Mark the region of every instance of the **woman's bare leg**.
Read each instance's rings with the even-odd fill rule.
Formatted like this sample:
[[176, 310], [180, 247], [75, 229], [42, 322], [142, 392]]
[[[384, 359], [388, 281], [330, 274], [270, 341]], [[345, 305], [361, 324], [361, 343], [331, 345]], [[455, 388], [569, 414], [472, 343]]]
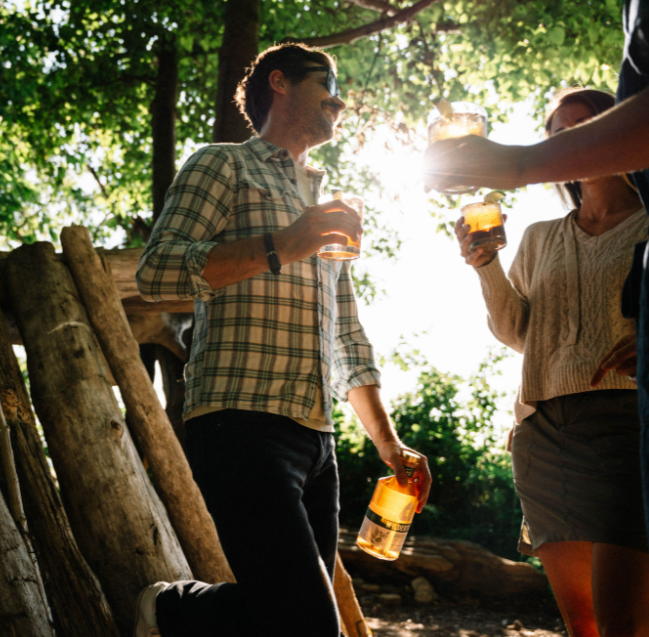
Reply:
[[600, 637], [597, 626], [593, 603], [592, 574], [591, 568], [593, 549], [593, 543], [578, 541], [544, 543], [539, 547], [538, 552], [563, 617], [571, 637]]
[[649, 635], [649, 554], [640, 551], [611, 544], [594, 543], [592, 554], [592, 584], [595, 613], [601, 637], [645, 637]]

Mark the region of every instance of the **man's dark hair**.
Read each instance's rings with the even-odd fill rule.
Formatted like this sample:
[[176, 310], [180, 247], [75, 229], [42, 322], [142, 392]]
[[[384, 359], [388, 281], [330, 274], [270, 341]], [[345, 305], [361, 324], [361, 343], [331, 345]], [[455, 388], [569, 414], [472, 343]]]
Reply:
[[302, 82], [308, 73], [307, 62], [312, 62], [336, 70], [335, 60], [328, 54], [301, 44], [284, 44], [268, 48], [259, 54], [238, 86], [235, 96], [235, 101], [239, 109], [254, 130], [259, 133], [272, 104], [273, 92], [269, 82], [269, 76], [272, 71], [279, 70], [294, 84]]

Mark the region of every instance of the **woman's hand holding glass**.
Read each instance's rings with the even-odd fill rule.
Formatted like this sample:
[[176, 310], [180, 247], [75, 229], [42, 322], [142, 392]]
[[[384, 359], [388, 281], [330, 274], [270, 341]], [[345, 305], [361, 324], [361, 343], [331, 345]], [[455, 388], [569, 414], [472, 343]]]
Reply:
[[[492, 251], [487, 251], [486, 248], [478, 246], [473, 251], [469, 251], [469, 246], [472, 242], [473, 238], [469, 236], [470, 226], [466, 224], [463, 216], [457, 220], [454, 230], [460, 246], [461, 254], [467, 264], [477, 268], [484, 266], [491, 262], [495, 257], [497, 253]], [[506, 221], [508, 215], [503, 215], [503, 221]]]

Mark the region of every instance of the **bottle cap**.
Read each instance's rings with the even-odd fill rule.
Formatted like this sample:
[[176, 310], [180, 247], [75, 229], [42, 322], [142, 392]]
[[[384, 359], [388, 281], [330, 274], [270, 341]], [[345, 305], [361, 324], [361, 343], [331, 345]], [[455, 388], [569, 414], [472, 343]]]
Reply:
[[402, 449], [400, 453], [403, 463], [406, 466], [413, 467], [417, 467], [419, 463], [419, 456], [416, 455], [407, 450]]

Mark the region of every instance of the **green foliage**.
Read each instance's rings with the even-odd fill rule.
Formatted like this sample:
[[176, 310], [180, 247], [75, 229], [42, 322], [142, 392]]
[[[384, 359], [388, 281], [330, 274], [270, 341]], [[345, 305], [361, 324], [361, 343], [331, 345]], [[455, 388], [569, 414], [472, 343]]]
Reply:
[[[178, 57], [177, 150], [179, 158], [210, 139], [214, 115], [225, 0], [188, 2], [184, 0], [42, 0], [10, 1], [0, 6], [0, 152], [0, 230], [9, 244], [56, 236], [58, 228], [71, 220], [93, 226], [97, 242], [121, 229], [124, 243], [137, 241], [132, 229], [134, 217], [151, 218], [151, 108], [160, 50], [173, 48]], [[622, 48], [619, 1], [581, 3], [576, 0], [450, 0], [433, 5], [407, 24], [330, 50], [338, 57], [340, 80], [349, 105], [344, 131], [336, 147], [323, 148], [316, 156], [337, 178], [354, 173], [355, 190], [377, 188], [372, 175], [346, 163], [352, 150], [370, 138], [378, 126], [389, 125], [398, 140], [413, 140], [413, 127], [424, 120], [431, 108], [431, 99], [441, 94], [453, 100], [467, 98], [487, 105], [491, 119], [505, 121], [510, 105], [532, 95], [542, 110], [549, 89], [574, 82], [614, 90]], [[289, 37], [306, 38], [332, 34], [378, 20], [380, 14], [341, 0], [260, 0], [260, 49]], [[392, 257], [395, 234], [370, 213], [367, 249]]]
[[[467, 380], [441, 372], [426, 362], [416, 353], [406, 356], [397, 353], [391, 358], [396, 364], [407, 367], [416, 366], [420, 371], [416, 390], [398, 398], [393, 405], [391, 416], [401, 440], [407, 445], [427, 455], [433, 479], [433, 484], [429, 501], [422, 513], [415, 518], [412, 533], [475, 541], [503, 556], [518, 559], [516, 546], [521, 517], [519, 502], [515, 495], [509, 454], [504, 451], [504, 433], [493, 423], [498, 401], [504, 397], [490, 387], [488, 379], [497, 372], [497, 364], [505, 354], [491, 355], [481, 366], [477, 373]], [[371, 497], [376, 480], [388, 471], [355, 418], [347, 416], [338, 408], [335, 414], [337, 429], [337, 450], [341, 481], [341, 521], [351, 529], [359, 526]]]

